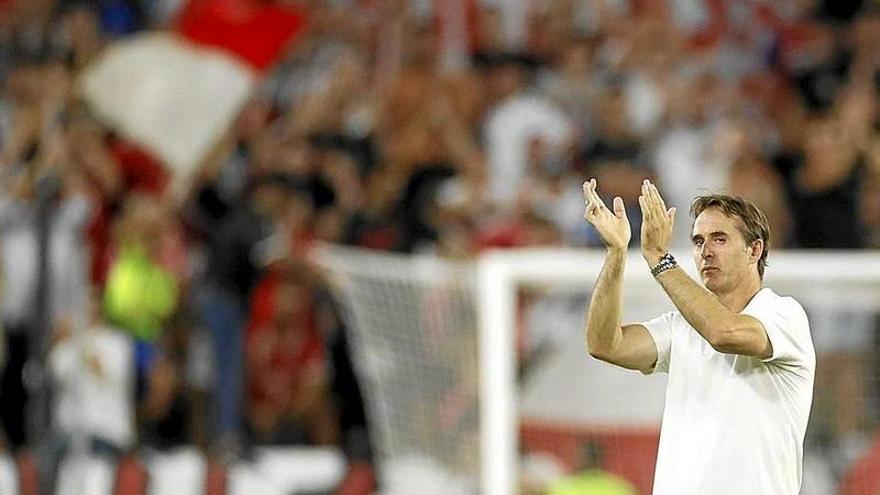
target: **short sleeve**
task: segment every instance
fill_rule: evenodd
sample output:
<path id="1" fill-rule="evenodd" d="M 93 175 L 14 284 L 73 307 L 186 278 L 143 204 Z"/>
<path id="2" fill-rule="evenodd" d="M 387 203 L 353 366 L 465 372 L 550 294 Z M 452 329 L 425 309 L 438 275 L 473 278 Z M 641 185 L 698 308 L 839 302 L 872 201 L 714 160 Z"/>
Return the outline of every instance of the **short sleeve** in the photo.
<path id="1" fill-rule="evenodd" d="M 815 360 L 808 320 L 805 312 L 798 302 L 789 297 L 773 297 L 751 303 L 741 312 L 753 317 L 760 321 L 766 332 L 772 347 L 772 355 L 763 362 L 799 366 L 810 368 Z"/>
<path id="2" fill-rule="evenodd" d="M 647 329 L 653 340 L 657 350 L 658 359 L 653 369 L 642 372 L 645 374 L 651 374 L 659 372 L 669 372 L 672 343 L 673 313 L 669 312 L 650 320 L 638 323 Z"/>

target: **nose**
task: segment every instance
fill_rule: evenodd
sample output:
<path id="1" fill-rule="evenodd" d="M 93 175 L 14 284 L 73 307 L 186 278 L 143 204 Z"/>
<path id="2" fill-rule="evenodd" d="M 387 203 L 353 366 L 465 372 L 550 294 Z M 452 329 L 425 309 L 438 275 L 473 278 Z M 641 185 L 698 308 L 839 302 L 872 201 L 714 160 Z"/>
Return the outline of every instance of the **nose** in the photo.
<path id="1" fill-rule="evenodd" d="M 710 248 L 710 243 L 708 242 L 704 242 L 706 243 L 703 243 L 700 249 L 700 257 L 704 259 L 712 257 L 713 254 Z"/>

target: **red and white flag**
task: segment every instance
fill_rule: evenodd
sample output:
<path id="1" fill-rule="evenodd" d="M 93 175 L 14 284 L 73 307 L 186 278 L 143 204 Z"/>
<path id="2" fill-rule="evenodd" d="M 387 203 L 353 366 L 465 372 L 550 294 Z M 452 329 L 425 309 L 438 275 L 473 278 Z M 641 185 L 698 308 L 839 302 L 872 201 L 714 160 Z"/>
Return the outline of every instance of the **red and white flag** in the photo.
<path id="1" fill-rule="evenodd" d="M 305 13 L 255 0 L 190 0 L 178 20 L 175 31 L 149 32 L 124 39 L 113 44 L 80 76 L 79 84 L 86 101 L 99 118 L 126 138 L 137 143 L 168 165 L 177 176 L 187 177 L 228 129 L 262 76 L 305 26 Z"/>

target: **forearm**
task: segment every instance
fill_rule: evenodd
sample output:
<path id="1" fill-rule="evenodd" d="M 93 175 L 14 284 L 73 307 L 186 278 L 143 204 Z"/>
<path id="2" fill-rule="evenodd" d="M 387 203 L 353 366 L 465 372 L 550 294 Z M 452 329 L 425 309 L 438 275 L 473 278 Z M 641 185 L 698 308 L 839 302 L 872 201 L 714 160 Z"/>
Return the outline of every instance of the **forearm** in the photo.
<path id="1" fill-rule="evenodd" d="M 622 288 L 627 254 L 625 250 L 609 248 L 601 272 L 594 288 L 588 310 L 585 333 L 588 352 L 594 356 L 606 356 L 612 354 L 619 345 L 622 338 L 621 324 L 622 312 Z"/>
<path id="2" fill-rule="evenodd" d="M 676 267 L 658 274 L 657 280 L 670 299 L 682 315 L 701 336 L 713 346 L 719 341 L 721 333 L 732 325 L 736 315 L 720 302 L 718 298 L 691 278 L 681 267 Z"/>

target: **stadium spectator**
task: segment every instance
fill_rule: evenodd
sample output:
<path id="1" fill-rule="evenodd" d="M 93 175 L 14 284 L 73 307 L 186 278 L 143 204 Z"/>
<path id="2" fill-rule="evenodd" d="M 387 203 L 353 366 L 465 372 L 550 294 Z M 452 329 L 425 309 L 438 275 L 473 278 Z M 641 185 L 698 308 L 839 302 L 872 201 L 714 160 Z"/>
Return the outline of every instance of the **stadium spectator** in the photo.
<path id="1" fill-rule="evenodd" d="M 485 54 L 486 78 L 489 98 L 493 103 L 485 121 L 485 144 L 487 156 L 487 182 L 489 186 L 491 200 L 501 208 L 512 203 L 524 187 L 523 179 L 527 174 L 526 160 L 530 143 L 537 138 L 545 142 L 548 152 L 557 156 L 563 156 L 569 152 L 575 138 L 575 132 L 567 116 L 539 93 L 532 91 L 530 65 L 535 62 L 523 54 L 503 53 Z"/>
<path id="2" fill-rule="evenodd" d="M 108 247 L 109 268 L 103 294 L 103 309 L 106 320 L 131 336 L 133 344 L 135 392 L 137 407 L 137 424 L 140 440 L 147 444 L 157 444 L 152 426 L 157 422 L 157 396 L 162 393 L 168 368 L 169 352 L 166 344 L 171 337 L 172 320 L 178 310 L 185 286 L 183 262 L 185 251 L 174 216 L 155 196 L 133 194 L 127 196 L 114 226 L 114 238 Z"/>
<path id="3" fill-rule="evenodd" d="M 49 433 L 40 445 L 41 477 L 45 486 L 53 487 L 58 467 L 66 456 L 87 454 L 104 457 L 115 463 L 135 442 L 134 348 L 131 337 L 124 332 L 107 324 L 101 316 L 101 304 L 99 296 L 92 291 L 89 320 L 85 327 L 77 327 L 71 319 L 59 320 L 54 331 L 47 359 L 47 367 L 52 379 L 53 393 L 52 421 Z"/>
<path id="4" fill-rule="evenodd" d="M 336 413 L 331 406 L 327 368 L 327 351 L 318 325 L 313 284 L 304 268 L 292 268 L 265 278 L 255 290 L 254 297 L 260 297 L 273 308 L 267 321 L 251 321 L 246 340 L 247 370 L 248 424 L 257 443 L 295 443 L 328 444 L 338 441 Z"/>
<path id="5" fill-rule="evenodd" d="M 91 208 L 82 175 L 69 164 L 70 141 L 64 131 L 50 123 L 58 99 L 63 97 L 39 82 L 51 69 L 40 61 L 19 66 L 11 77 L 9 89 L 14 107 L 13 122 L 3 143 L 2 180 L 0 188 L 0 250 L 2 254 L 5 291 L 1 315 L 6 331 L 9 357 L 3 379 L 3 419 L 9 442 L 16 448 L 25 445 L 24 413 L 29 393 L 22 380 L 22 370 L 28 360 L 42 361 L 49 332 L 59 317 L 64 316 L 81 326 L 87 320 L 88 256 L 84 241 L 85 227 Z M 49 113 L 44 114 L 42 106 L 49 102 Z"/>
<path id="6" fill-rule="evenodd" d="M 288 243 L 279 237 L 278 229 L 282 222 L 288 200 L 288 189 L 290 185 L 285 176 L 278 174 L 264 174 L 251 179 L 242 199 L 233 198 L 231 203 L 218 202 L 217 181 L 203 183 L 197 194 L 200 217 L 207 220 L 202 233 L 206 238 L 208 262 L 204 275 L 196 289 L 200 318 L 212 337 L 216 367 L 214 393 L 214 424 L 212 430 L 218 452 L 224 456 L 236 455 L 242 447 L 242 405 L 244 373 L 244 335 L 249 312 L 249 299 L 266 266 L 287 253 Z"/>

